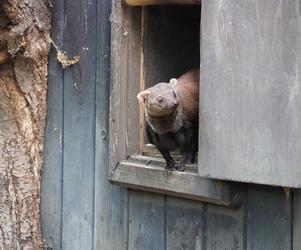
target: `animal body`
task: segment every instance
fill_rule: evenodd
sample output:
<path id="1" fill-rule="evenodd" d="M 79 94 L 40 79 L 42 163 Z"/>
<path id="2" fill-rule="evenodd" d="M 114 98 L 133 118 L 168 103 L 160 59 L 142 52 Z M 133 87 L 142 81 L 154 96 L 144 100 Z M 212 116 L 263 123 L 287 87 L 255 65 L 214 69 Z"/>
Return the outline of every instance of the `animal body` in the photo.
<path id="1" fill-rule="evenodd" d="M 183 171 L 185 169 L 185 165 L 193 162 L 198 148 L 198 128 L 199 92 L 199 70 L 190 70 L 179 78 L 178 79 L 172 78 L 169 83 L 161 82 L 139 93 L 137 97 L 140 103 L 144 107 L 146 122 L 146 133 L 149 140 L 159 150 L 166 162 L 166 169 L 171 170 L 179 170 Z M 184 159 L 177 163 L 173 159 L 170 154 L 169 151 L 176 149 L 179 148 L 185 152 Z"/>

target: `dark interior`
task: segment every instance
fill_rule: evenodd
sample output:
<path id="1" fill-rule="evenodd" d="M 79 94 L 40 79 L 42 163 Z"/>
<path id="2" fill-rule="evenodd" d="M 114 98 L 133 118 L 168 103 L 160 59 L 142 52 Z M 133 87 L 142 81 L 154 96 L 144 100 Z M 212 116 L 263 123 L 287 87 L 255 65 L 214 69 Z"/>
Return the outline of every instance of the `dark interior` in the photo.
<path id="1" fill-rule="evenodd" d="M 164 81 L 168 82 L 172 78 L 177 78 L 189 70 L 195 68 L 199 68 L 200 62 L 200 23 L 201 5 L 172 5 L 164 6 L 159 6 L 144 7 L 143 34 L 144 71 L 145 88 L 151 87 L 157 83 Z M 146 136 L 144 135 L 145 140 L 147 144 Z"/>
<path id="2" fill-rule="evenodd" d="M 177 78 L 190 69 L 199 67 L 200 61 L 200 48 L 199 44 L 200 38 L 200 15 L 201 7 L 198 5 L 178 5 L 172 6 L 156 6 L 146 7 L 144 11 L 144 27 L 143 40 L 144 62 L 144 71 L 145 87 L 149 87 L 161 81 L 169 81 L 171 77 Z"/>

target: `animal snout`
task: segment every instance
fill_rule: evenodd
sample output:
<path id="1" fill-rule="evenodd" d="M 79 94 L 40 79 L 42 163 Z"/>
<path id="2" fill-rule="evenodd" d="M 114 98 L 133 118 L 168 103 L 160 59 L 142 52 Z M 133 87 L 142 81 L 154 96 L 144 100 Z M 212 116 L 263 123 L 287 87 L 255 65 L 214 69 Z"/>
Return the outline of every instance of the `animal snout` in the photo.
<path id="1" fill-rule="evenodd" d="M 178 100 L 174 99 L 173 101 L 172 99 L 172 103 L 174 106 L 178 106 L 179 102 Z"/>

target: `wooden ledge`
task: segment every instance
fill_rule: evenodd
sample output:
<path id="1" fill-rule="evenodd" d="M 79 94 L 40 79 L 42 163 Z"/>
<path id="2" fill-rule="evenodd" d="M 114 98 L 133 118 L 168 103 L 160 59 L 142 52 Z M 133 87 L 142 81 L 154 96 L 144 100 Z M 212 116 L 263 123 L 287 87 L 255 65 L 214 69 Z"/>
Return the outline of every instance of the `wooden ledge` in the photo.
<path id="1" fill-rule="evenodd" d="M 232 207 L 236 207 L 240 205 L 241 195 L 239 192 L 233 191 L 230 190 L 231 183 L 199 177 L 198 175 L 196 166 L 190 166 L 183 172 L 173 171 L 169 176 L 164 168 L 164 162 L 153 157 L 143 156 L 132 156 L 127 160 L 120 162 L 109 180 L 114 184 L 117 184 L 131 188 L 140 190 L 147 191 L 196 200 Z"/>

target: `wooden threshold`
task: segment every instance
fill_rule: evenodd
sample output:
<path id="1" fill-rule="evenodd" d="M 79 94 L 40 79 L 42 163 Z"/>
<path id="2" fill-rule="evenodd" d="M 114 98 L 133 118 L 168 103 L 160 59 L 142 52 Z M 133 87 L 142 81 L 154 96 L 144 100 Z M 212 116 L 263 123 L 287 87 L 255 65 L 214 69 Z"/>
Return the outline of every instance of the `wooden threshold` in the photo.
<path id="1" fill-rule="evenodd" d="M 233 192 L 231 189 L 231 183 L 199 177 L 197 171 L 197 167 L 192 165 L 187 167 L 187 168 L 184 172 L 172 171 L 170 175 L 168 175 L 164 167 L 164 161 L 154 157 L 144 156 L 138 155 L 140 156 L 132 156 L 125 160 L 119 163 L 109 180 L 113 183 L 121 185 L 129 188 L 175 196 L 195 200 L 213 203 L 231 207 L 236 207 L 240 205 L 241 195 L 237 190 Z"/>

